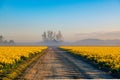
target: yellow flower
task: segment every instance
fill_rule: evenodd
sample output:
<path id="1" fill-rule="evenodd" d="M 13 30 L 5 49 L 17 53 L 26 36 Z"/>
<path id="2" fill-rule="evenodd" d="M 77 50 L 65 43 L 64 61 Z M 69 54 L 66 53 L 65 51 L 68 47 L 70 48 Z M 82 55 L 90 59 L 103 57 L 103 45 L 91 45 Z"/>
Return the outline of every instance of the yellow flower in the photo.
<path id="1" fill-rule="evenodd" d="M 104 65 L 109 65 L 111 68 L 116 69 L 120 69 L 120 47 L 116 46 L 118 47 L 112 46 L 60 46 L 60 48 L 62 48 L 71 52 L 74 54 L 79 54 L 83 56 L 85 56 L 89 59 L 92 59 L 93 61 L 93 59 L 97 61 L 98 63 L 103 62 L 106 64 Z"/>

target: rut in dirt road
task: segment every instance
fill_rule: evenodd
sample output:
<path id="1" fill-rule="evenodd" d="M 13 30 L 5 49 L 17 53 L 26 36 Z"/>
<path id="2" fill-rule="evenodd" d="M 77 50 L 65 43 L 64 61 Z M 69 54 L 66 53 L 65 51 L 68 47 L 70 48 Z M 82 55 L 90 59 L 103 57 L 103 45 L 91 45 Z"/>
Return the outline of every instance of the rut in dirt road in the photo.
<path id="1" fill-rule="evenodd" d="M 24 71 L 23 75 L 18 78 L 20 80 L 33 80 L 50 79 L 95 79 L 93 78 L 98 79 L 98 78 L 101 79 L 111 79 L 112 77 L 108 74 L 95 68 L 89 64 L 88 64 L 81 60 L 76 58 L 76 57 L 70 54 L 65 51 L 63 51 L 55 47 L 50 47 L 46 53 L 32 64 Z"/>

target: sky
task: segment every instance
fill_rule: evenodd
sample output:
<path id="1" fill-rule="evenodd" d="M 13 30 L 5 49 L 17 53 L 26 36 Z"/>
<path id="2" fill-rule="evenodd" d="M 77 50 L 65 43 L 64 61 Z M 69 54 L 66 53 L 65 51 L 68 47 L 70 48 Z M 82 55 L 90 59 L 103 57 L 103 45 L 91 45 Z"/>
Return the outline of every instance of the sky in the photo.
<path id="1" fill-rule="evenodd" d="M 111 32 L 120 31 L 120 0 L 0 0 L 0 35 L 3 35 L 5 39 L 9 39 L 8 40 L 12 39 L 16 41 L 17 42 L 37 42 L 42 40 L 41 37 L 41 36 L 44 31 L 51 30 L 56 31 L 61 30 L 62 33 L 64 38 L 64 41 L 73 41 L 81 39 L 80 34 L 78 38 L 78 34 L 91 33 L 98 32 L 102 33 L 103 32 Z M 87 34 L 88 36 L 90 35 L 88 34 Z M 83 34 L 82 37 L 84 36 Z"/>

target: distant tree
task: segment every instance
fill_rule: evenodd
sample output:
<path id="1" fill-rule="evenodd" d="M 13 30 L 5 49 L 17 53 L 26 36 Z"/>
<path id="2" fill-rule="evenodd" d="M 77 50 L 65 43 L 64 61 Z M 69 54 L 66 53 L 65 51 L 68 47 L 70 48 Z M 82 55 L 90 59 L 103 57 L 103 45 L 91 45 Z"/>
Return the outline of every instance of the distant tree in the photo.
<path id="1" fill-rule="evenodd" d="M 0 37 L 0 44 L 4 45 L 5 43 L 5 45 L 8 44 L 6 45 L 13 44 L 15 43 L 14 40 L 11 40 L 7 41 L 9 40 L 4 40 L 4 38 L 1 34 Z"/>
<path id="2" fill-rule="evenodd" d="M 44 42 L 61 42 L 62 40 L 62 36 L 61 31 L 58 31 L 57 35 L 55 32 L 48 30 L 50 31 L 45 32 L 42 34 L 42 38 Z"/>
<path id="3" fill-rule="evenodd" d="M 58 34 L 56 34 L 56 40 L 60 42 L 62 41 L 62 36 L 63 38 L 61 31 L 58 31 Z"/>
<path id="4" fill-rule="evenodd" d="M 14 44 L 15 43 L 14 40 L 10 40 L 9 43 L 10 44 Z"/>
<path id="5" fill-rule="evenodd" d="M 0 35 L 0 43 L 3 43 L 3 37 L 4 36 Z"/>
<path id="6" fill-rule="evenodd" d="M 47 34 L 47 38 L 49 41 L 53 41 L 55 37 L 54 32 L 52 31 L 48 31 Z"/>
<path id="7" fill-rule="evenodd" d="M 3 43 L 8 44 L 8 41 L 6 40 L 3 41 L 5 42 Z"/>
<path id="8" fill-rule="evenodd" d="M 42 36 L 44 42 L 45 41 L 46 43 L 47 39 L 47 35 L 45 31 Z"/>

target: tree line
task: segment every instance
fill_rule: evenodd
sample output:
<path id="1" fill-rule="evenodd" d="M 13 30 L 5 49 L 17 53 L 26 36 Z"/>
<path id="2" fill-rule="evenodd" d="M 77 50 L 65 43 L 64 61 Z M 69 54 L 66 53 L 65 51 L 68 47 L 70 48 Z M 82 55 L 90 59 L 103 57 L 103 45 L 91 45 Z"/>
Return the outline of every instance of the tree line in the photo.
<path id="1" fill-rule="evenodd" d="M 1 34 L 0 36 L 0 44 L 14 44 L 15 43 L 14 40 L 4 40 L 4 38 Z"/>

